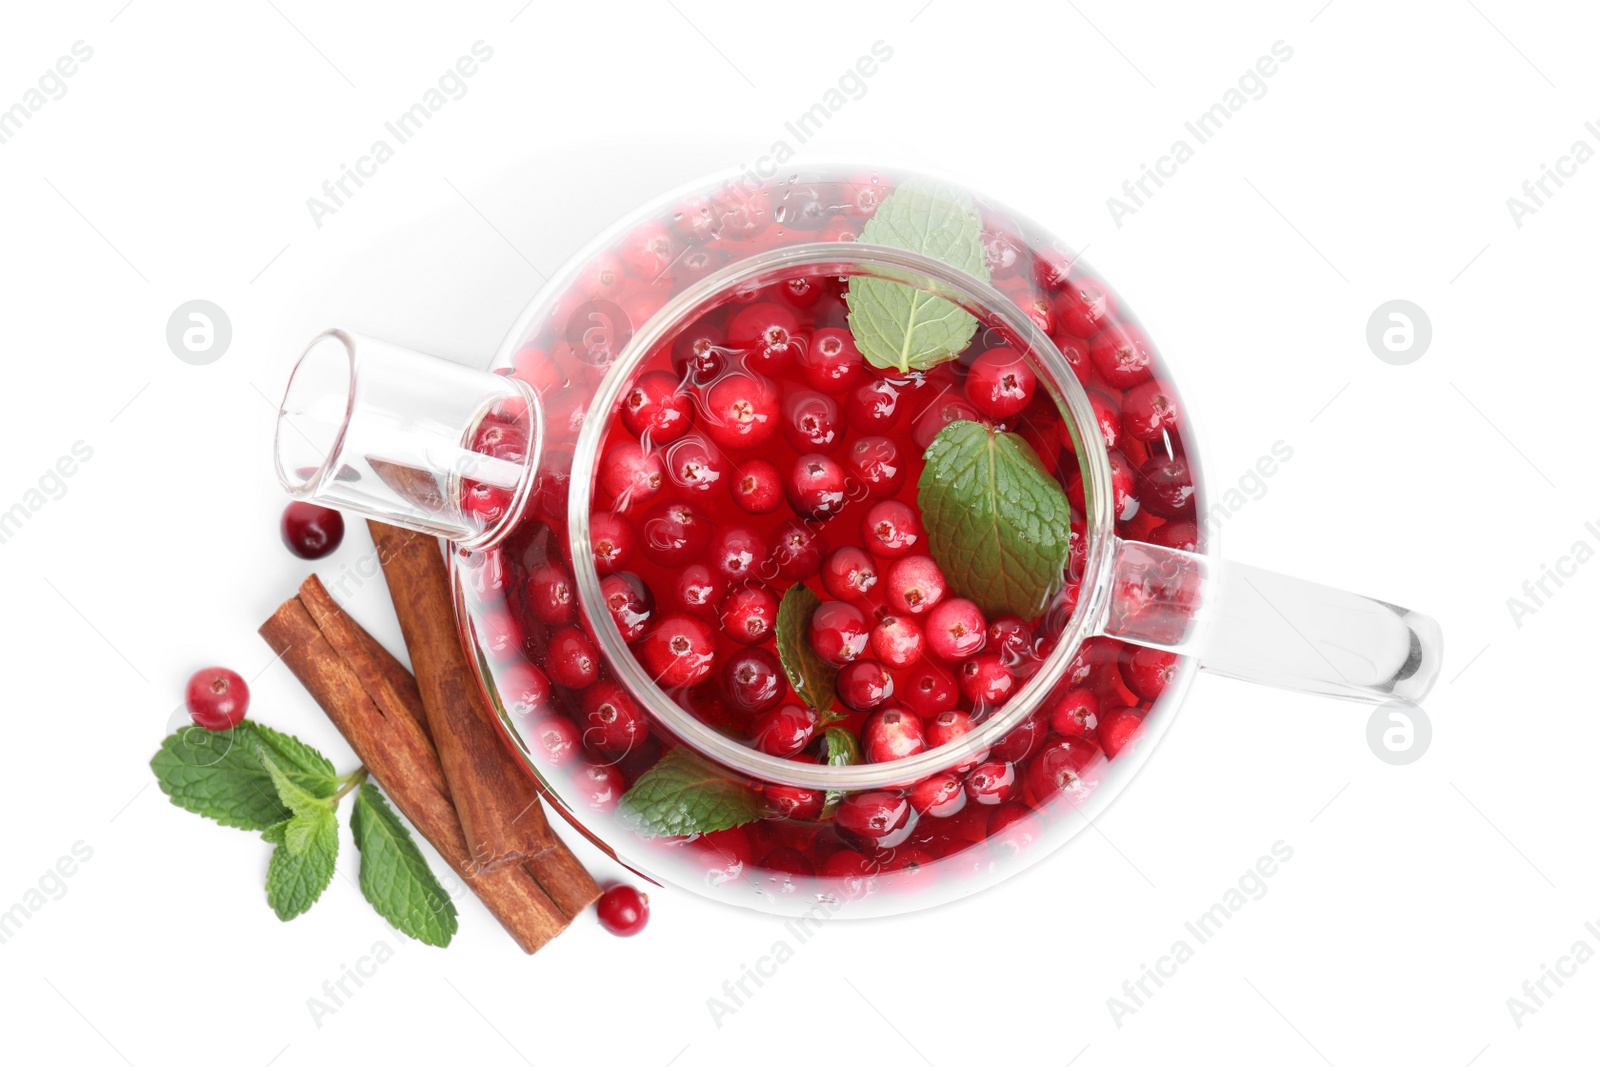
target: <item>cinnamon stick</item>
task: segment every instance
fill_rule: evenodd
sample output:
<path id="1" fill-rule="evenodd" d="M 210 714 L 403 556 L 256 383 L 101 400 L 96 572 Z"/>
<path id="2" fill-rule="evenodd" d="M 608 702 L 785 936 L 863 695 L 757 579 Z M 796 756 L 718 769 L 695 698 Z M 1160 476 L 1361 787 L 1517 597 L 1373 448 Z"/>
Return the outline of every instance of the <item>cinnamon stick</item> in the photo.
<path id="1" fill-rule="evenodd" d="M 534 782 L 504 744 L 461 644 L 447 570 L 436 538 L 369 520 L 369 525 L 405 641 L 430 730 L 477 871 L 488 871 L 538 858 L 553 847 L 557 839 L 545 818 Z"/>
<path id="2" fill-rule="evenodd" d="M 411 678 L 375 640 L 335 604 L 314 576 L 302 588 L 302 594 L 284 603 L 260 629 L 263 637 L 318 702 L 404 816 L 452 866 L 523 950 L 531 954 L 562 931 L 600 892 L 561 842 L 532 863 L 482 873 L 475 868 L 438 757 L 422 726 L 421 702 Z"/>

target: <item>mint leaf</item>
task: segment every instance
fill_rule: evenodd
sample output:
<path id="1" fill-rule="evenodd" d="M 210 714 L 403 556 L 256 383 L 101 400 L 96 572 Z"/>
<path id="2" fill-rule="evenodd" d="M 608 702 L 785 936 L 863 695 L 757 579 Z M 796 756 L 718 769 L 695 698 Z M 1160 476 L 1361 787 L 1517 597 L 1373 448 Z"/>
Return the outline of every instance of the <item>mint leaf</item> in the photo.
<path id="1" fill-rule="evenodd" d="M 1039 614 L 1064 583 L 1070 536 L 1070 506 L 1059 484 L 1043 472 L 1036 454 L 1021 437 L 960 419 L 943 428 L 925 452 L 925 467 L 918 484 L 918 501 L 931 555 L 946 575 L 952 588 L 978 604 L 987 614 L 1012 613 L 1027 619 Z"/>
<path id="2" fill-rule="evenodd" d="M 294 813 L 284 826 L 283 843 L 296 857 L 305 852 L 313 838 L 322 833 L 325 824 L 334 820 L 332 801 L 315 795 L 292 781 L 282 772 L 264 748 L 258 751 L 258 756 L 269 775 L 282 803 Z"/>
<path id="3" fill-rule="evenodd" d="M 643 837 L 678 836 L 714 832 L 760 819 L 763 805 L 755 792 L 679 746 L 666 753 L 650 770 L 646 771 L 622 797 L 617 810 L 622 823 Z"/>
<path id="4" fill-rule="evenodd" d="M 865 761 L 857 736 L 852 730 L 842 727 L 831 727 L 824 731 L 824 738 L 826 749 L 826 764 L 830 766 L 844 766 L 861 764 Z M 846 795 L 841 790 L 828 790 L 825 795 L 825 802 L 822 814 L 823 819 L 832 815 L 839 802 Z"/>
<path id="5" fill-rule="evenodd" d="M 406 935 L 430 945 L 446 947 L 459 927 L 456 908 L 434 875 L 406 827 L 374 784 L 363 783 L 355 795 L 351 820 L 352 835 L 361 856 L 359 882 L 363 895 L 390 924 Z"/>
<path id="6" fill-rule="evenodd" d="M 801 701 L 823 715 L 825 721 L 833 721 L 830 711 L 835 701 L 835 682 L 838 671 L 818 657 L 812 648 L 808 636 L 808 628 L 811 617 L 821 602 L 819 597 L 805 585 L 796 583 L 786 591 L 780 602 L 776 623 L 774 639 L 781 664 L 792 688 Z"/>
<path id="7" fill-rule="evenodd" d="M 229 826 L 250 830 L 262 830 L 291 818 L 291 812 L 281 800 L 257 753 L 270 752 L 289 780 L 318 796 L 329 796 L 339 787 L 333 766 L 317 752 L 298 740 L 247 720 L 227 731 L 209 731 L 197 726 L 184 727 L 165 739 L 150 764 L 161 788 L 176 805 Z"/>
<path id="8" fill-rule="evenodd" d="M 293 847 L 293 825 L 271 827 L 262 837 L 270 839 L 282 834 L 284 841 L 275 847 L 269 864 L 266 885 L 268 901 L 280 920 L 289 921 L 308 910 L 330 883 L 334 872 L 338 849 L 337 821 L 331 808 L 323 807 L 305 826 L 301 847 L 297 852 Z"/>
<path id="9" fill-rule="evenodd" d="M 856 345 L 868 362 L 879 369 L 924 370 L 953 358 L 969 344 L 979 324 L 973 316 L 955 304 L 910 285 L 881 278 L 853 276 L 847 287 L 848 324 Z M 970 197 L 964 192 L 926 181 L 909 181 L 887 197 L 864 227 L 859 240 L 919 252 L 987 281 L 990 276 L 982 245 L 981 223 Z"/>

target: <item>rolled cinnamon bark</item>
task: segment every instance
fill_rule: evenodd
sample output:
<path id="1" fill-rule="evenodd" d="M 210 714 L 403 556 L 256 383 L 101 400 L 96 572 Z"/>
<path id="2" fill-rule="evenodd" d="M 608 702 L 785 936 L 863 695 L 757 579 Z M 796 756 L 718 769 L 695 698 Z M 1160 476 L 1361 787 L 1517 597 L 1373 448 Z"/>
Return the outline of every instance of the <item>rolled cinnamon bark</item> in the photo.
<path id="1" fill-rule="evenodd" d="M 558 838 L 551 849 L 530 863 L 484 872 L 474 867 L 441 764 L 422 726 L 421 701 L 409 676 L 377 642 L 335 604 L 314 576 L 302 588 L 302 594 L 282 604 L 259 632 L 317 701 L 397 807 L 463 879 L 522 949 L 531 954 L 558 934 L 599 895 L 599 889 Z"/>
<path id="2" fill-rule="evenodd" d="M 484 872 L 534 859 L 551 849 L 557 840 L 544 815 L 533 779 L 517 762 L 504 743 L 461 644 L 448 575 L 437 538 L 369 520 L 369 524 L 410 658 L 431 734 L 476 868 Z"/>

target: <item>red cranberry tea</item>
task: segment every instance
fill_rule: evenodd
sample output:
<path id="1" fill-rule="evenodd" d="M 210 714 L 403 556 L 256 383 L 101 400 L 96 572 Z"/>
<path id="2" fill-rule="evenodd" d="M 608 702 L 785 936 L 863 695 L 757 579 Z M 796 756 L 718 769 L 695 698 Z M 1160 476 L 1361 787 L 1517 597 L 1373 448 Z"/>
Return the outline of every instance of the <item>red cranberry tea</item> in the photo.
<path id="1" fill-rule="evenodd" d="M 518 529 L 499 547 L 460 558 L 464 605 L 496 691 L 543 774 L 585 822 L 626 856 L 685 866 L 692 884 L 749 884 L 761 893 L 836 898 L 921 891 L 1002 865 L 1071 814 L 1158 709 L 1179 665 L 1173 654 L 1089 638 L 1045 701 L 997 744 L 904 787 L 847 793 L 751 781 L 713 766 L 670 737 L 609 669 L 591 627 L 613 627 L 660 690 L 706 725 L 766 756 L 832 766 L 888 763 L 953 744 L 999 711 L 1043 664 L 1075 606 L 1084 558 L 1083 485 L 1071 432 L 1029 360 L 999 331 L 975 322 L 935 359 L 885 358 L 873 317 L 897 297 L 858 278 L 796 275 L 716 296 L 667 343 L 632 368 L 604 428 L 587 527 L 608 618 L 583 618 L 569 552 L 568 499 L 573 449 L 591 397 L 633 331 L 675 294 L 729 263 L 766 249 L 818 240 L 892 242 L 899 182 L 883 174 L 717 191 L 649 217 L 573 276 L 552 320 L 536 324 L 509 371 L 532 384 L 544 404 L 546 437 L 535 494 Z M 1148 341 L 1105 284 L 1022 222 L 980 203 L 967 208 L 976 262 L 955 264 L 986 277 L 1049 335 L 1089 394 L 1111 461 L 1118 535 L 1193 551 L 1199 536 L 1181 407 Z M 502 426 L 485 427 L 478 450 L 502 455 L 519 447 Z M 1039 527 L 1029 532 L 1005 513 L 1020 498 Z"/>

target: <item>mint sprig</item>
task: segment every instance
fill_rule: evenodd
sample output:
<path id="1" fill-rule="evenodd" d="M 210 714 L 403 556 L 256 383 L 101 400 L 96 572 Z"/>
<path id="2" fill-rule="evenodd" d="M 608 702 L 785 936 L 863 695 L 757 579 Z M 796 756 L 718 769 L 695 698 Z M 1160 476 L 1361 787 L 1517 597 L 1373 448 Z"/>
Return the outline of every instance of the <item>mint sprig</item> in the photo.
<path id="1" fill-rule="evenodd" d="M 824 742 L 826 749 L 825 763 L 830 766 L 849 766 L 864 763 L 864 757 L 856 734 L 851 729 L 835 726 L 824 731 Z M 846 793 L 839 790 L 827 790 L 822 815 L 825 819 L 832 814 Z"/>
<path id="2" fill-rule="evenodd" d="M 853 276 L 847 286 L 848 325 L 857 348 L 873 367 L 903 371 L 924 370 L 953 358 L 969 345 L 979 322 L 961 307 L 912 285 L 870 276 Z M 906 182 L 885 199 L 863 229 L 860 240 L 913 251 L 943 261 L 987 282 L 990 276 L 983 248 L 981 222 L 970 197 L 964 192 L 931 182 L 915 180 Z"/>
<path id="3" fill-rule="evenodd" d="M 1026 618 L 1038 615 L 1064 583 L 1069 551 L 1071 508 L 1059 483 L 1045 474 L 1036 454 L 1020 435 L 993 430 L 981 423 L 959 419 L 942 429 L 925 452 L 925 467 L 918 484 L 918 501 L 931 555 L 946 575 L 952 589 L 977 603 L 987 614 L 1012 613 Z"/>
<path id="4" fill-rule="evenodd" d="M 835 684 L 838 671 L 819 657 L 812 648 L 808 635 L 808 628 L 812 615 L 821 604 L 820 598 L 804 584 L 796 583 L 786 591 L 780 602 L 775 628 L 774 639 L 780 662 L 791 686 L 801 701 L 816 710 L 826 723 L 840 718 L 831 712 L 836 697 Z"/>
<path id="5" fill-rule="evenodd" d="M 332 881 L 339 850 L 337 807 L 344 795 L 359 788 L 351 828 L 362 859 L 361 889 L 373 907 L 403 933 L 432 945 L 447 946 L 457 927 L 455 908 L 429 869 L 409 831 L 366 778 L 365 767 L 341 777 L 327 758 L 301 740 L 247 720 L 227 731 L 213 732 L 191 725 L 166 738 L 150 763 L 159 784 L 174 804 L 230 827 L 260 831 L 263 840 L 274 846 L 266 877 L 267 902 L 282 921 L 293 919 L 312 907 Z"/>
<path id="6" fill-rule="evenodd" d="M 616 812 L 623 823 L 642 837 L 682 836 L 714 832 L 754 821 L 762 816 L 761 799 L 752 789 L 727 777 L 726 773 L 680 747 L 668 751 L 650 770 L 646 771 L 622 797 Z"/>

